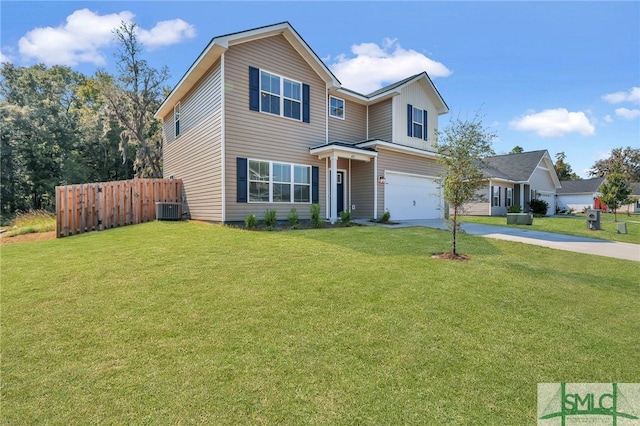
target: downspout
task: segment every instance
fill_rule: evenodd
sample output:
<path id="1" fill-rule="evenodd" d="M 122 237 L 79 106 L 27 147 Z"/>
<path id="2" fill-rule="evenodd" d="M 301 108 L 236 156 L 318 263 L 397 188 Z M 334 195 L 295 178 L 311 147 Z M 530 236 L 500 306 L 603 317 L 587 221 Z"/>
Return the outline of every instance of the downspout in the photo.
<path id="1" fill-rule="evenodd" d="M 221 207 L 221 215 L 222 223 L 226 223 L 226 163 L 225 159 L 226 155 L 225 144 L 225 139 L 226 135 L 225 128 L 225 74 L 225 53 L 223 52 L 221 56 L 221 178 L 222 182 Z"/>
<path id="2" fill-rule="evenodd" d="M 377 181 L 378 169 L 377 155 L 375 158 L 374 156 L 374 174 L 373 178 L 374 190 L 374 207 L 373 211 L 374 219 L 377 220 L 378 218 L 378 185 Z"/>

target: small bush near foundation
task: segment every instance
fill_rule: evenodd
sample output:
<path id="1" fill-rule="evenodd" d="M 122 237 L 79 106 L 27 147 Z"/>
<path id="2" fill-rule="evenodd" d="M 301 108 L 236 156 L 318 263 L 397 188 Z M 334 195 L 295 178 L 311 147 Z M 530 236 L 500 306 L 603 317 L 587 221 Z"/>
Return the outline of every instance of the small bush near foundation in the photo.
<path id="1" fill-rule="evenodd" d="M 297 212 L 296 208 L 292 208 L 289 215 L 287 219 L 292 229 L 296 229 L 299 225 L 299 216 Z"/>
<path id="2" fill-rule="evenodd" d="M 344 211 L 340 212 L 340 225 L 343 226 L 349 226 L 351 222 L 351 213 L 347 211 Z"/>
<path id="3" fill-rule="evenodd" d="M 391 214 L 389 210 L 385 211 L 381 218 L 381 222 L 386 223 L 390 221 Z"/>
<path id="4" fill-rule="evenodd" d="M 254 214 L 249 214 L 251 215 L 246 215 L 244 219 L 245 227 L 249 229 L 254 229 L 257 225 L 257 216 Z"/>
<path id="5" fill-rule="evenodd" d="M 320 208 L 319 204 L 312 204 L 310 208 L 311 216 L 311 223 L 314 228 L 318 228 L 323 226 L 323 223 L 320 218 Z"/>
<path id="6" fill-rule="evenodd" d="M 549 206 L 547 202 L 543 200 L 537 199 L 532 199 L 529 203 L 532 213 L 536 216 L 545 216 L 547 213 Z"/>
<path id="7" fill-rule="evenodd" d="M 264 219 L 264 223 L 267 229 L 271 230 L 272 229 L 277 225 L 277 214 L 275 210 L 269 210 L 265 211 Z"/>

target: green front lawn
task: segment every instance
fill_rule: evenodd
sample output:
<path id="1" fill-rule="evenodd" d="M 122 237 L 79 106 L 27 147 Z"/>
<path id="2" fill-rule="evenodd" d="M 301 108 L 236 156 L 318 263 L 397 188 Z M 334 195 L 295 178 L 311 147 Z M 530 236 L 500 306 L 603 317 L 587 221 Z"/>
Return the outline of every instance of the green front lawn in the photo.
<path id="1" fill-rule="evenodd" d="M 467 262 L 431 259 L 430 254 L 448 250 L 450 232 L 421 228 L 388 229 L 376 226 L 281 232 L 257 232 L 192 222 L 156 222 L 42 242 L 3 246 L 1 260 L 2 424 L 449 424 L 535 424 L 538 382 L 640 382 L 640 290 L 637 279 L 638 263 L 461 235 L 459 249 L 472 258 Z"/>
<path id="2" fill-rule="evenodd" d="M 602 214 L 601 219 L 601 230 L 594 231 L 587 228 L 586 214 L 577 214 L 574 216 L 535 217 L 532 225 L 507 225 L 507 221 L 506 217 L 494 216 L 462 216 L 458 219 L 462 222 L 468 222 L 502 226 L 515 227 L 532 230 L 566 234 L 576 236 L 640 244 L 640 215 L 627 216 L 626 214 L 618 214 L 618 222 L 627 222 L 627 234 L 619 234 L 617 231 L 617 223 L 614 223 L 614 214 Z"/>

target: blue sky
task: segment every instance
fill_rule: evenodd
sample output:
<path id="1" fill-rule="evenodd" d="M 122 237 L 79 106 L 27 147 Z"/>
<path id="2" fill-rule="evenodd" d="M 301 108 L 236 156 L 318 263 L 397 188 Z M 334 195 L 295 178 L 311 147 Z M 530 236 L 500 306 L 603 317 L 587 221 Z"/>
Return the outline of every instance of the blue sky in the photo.
<path id="1" fill-rule="evenodd" d="M 168 66 L 172 77 L 167 84 L 173 86 L 213 37 L 288 20 L 346 87 L 366 93 L 426 69 L 452 112 L 440 118 L 440 127 L 446 126 L 449 117 L 471 117 L 479 111 L 486 125 L 498 134 L 493 150 L 504 154 L 518 144 L 526 150 L 548 149 L 552 157 L 563 150 L 574 171 L 583 177 L 596 160 L 607 157 L 612 148 L 623 146 L 640 147 L 640 2 L 291 2 L 137 1 L 17 2 L 3 0 L 0 4 L 1 30 L 0 37 L 1 59 L 22 67 L 38 63 L 67 65 L 90 76 L 98 67 L 114 73 L 111 29 L 122 20 L 136 21 L 140 28 L 139 39 L 144 43 L 146 59 L 155 67 Z"/>

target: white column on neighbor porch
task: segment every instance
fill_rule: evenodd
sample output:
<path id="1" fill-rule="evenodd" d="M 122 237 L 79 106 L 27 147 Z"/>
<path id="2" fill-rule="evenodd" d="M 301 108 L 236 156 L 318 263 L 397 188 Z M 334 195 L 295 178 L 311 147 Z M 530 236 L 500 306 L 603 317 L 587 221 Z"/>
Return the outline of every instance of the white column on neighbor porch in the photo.
<path id="1" fill-rule="evenodd" d="M 520 203 L 521 211 L 523 212 L 525 211 L 524 196 L 524 185 L 522 182 L 520 185 Z"/>
<path id="2" fill-rule="evenodd" d="M 338 214 L 337 209 L 337 196 L 338 198 L 337 189 L 337 175 L 338 159 L 337 155 L 331 155 L 331 171 L 330 169 L 331 176 L 330 181 L 331 185 L 330 192 L 330 198 L 331 200 L 330 205 L 331 209 L 330 218 L 330 223 L 332 224 L 336 223 Z"/>
<path id="3" fill-rule="evenodd" d="M 378 170 L 377 157 L 373 157 L 374 163 L 374 174 L 373 178 L 374 182 L 373 181 L 374 193 L 373 217 L 373 218 L 377 220 L 378 218 Z"/>

